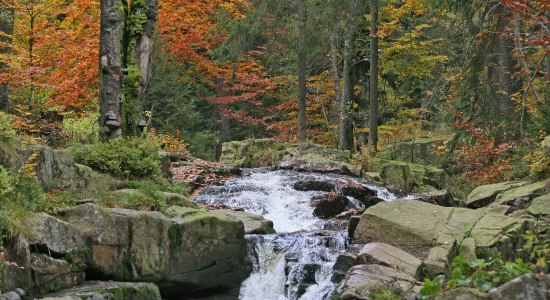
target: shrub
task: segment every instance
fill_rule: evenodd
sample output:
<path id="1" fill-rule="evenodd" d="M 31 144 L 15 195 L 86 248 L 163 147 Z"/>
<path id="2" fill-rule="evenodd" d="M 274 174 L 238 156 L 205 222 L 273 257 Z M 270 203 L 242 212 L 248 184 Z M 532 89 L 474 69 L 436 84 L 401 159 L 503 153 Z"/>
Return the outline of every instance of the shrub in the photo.
<path id="1" fill-rule="evenodd" d="M 35 211 L 40 210 L 43 206 L 45 198 L 44 194 L 40 185 L 24 170 L 14 174 L 0 166 L 0 246 L 2 246 L 2 240 L 7 237 L 15 236 L 22 228 L 26 217 L 29 211 Z"/>
<path id="2" fill-rule="evenodd" d="M 550 222 L 545 220 L 541 220 L 530 230 L 526 231 L 524 236 L 525 242 L 522 248 L 520 251 L 534 270 L 538 272 L 546 273 L 550 271 Z"/>
<path id="3" fill-rule="evenodd" d="M 143 178 L 158 175 L 161 173 L 159 158 L 159 147 L 155 142 L 144 138 L 135 137 L 133 138 L 120 138 L 110 141 L 86 145 L 75 146 L 72 148 L 76 161 L 101 172 L 107 173 L 120 178 Z"/>
<path id="4" fill-rule="evenodd" d="M 16 134 L 14 129 L 13 128 L 12 120 L 11 119 L 8 115 L 3 112 L 0 112 L 0 142 L 8 143 L 12 141 L 15 137 Z"/>
<path id="5" fill-rule="evenodd" d="M 519 258 L 514 261 L 507 262 L 502 260 L 499 252 L 494 251 L 488 258 L 469 259 L 459 256 L 455 257 L 451 265 L 451 271 L 450 278 L 445 285 L 445 289 L 452 289 L 460 287 L 467 287 L 474 288 L 486 292 L 524 274 L 533 273 L 529 265 Z M 417 299 L 433 299 L 437 297 L 441 291 L 442 287 L 442 281 L 437 279 L 432 280 L 426 279 L 421 290 L 417 296 Z"/>
<path id="6" fill-rule="evenodd" d="M 66 136 L 69 143 L 88 142 L 99 142 L 99 136 L 98 132 L 94 132 L 94 126 L 97 121 L 99 117 L 99 113 L 94 113 L 87 116 L 81 117 L 66 117 L 63 119 L 62 132 Z"/>
<path id="7" fill-rule="evenodd" d="M 539 179 L 546 178 L 550 173 L 550 157 L 546 151 L 542 150 L 536 150 L 531 154 L 524 157 L 524 160 L 528 163 L 530 176 L 534 179 Z"/>

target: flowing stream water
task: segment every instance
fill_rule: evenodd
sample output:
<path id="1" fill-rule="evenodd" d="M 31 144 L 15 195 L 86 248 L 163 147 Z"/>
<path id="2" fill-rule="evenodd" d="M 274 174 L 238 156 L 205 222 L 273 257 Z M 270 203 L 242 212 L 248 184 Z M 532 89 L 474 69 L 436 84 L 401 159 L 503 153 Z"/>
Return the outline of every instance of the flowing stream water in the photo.
<path id="1" fill-rule="evenodd" d="M 293 184 L 299 181 L 321 180 L 326 181 L 349 182 L 363 185 L 377 192 L 377 197 L 389 201 L 397 197 L 384 188 L 372 185 L 362 180 L 344 176 L 263 169 L 249 169 L 246 176 L 227 181 L 223 186 L 210 187 L 202 190 L 195 198 L 198 203 L 209 204 L 222 204 L 236 208 L 241 208 L 248 212 L 260 215 L 269 220 L 273 221 L 276 234 L 262 235 L 247 235 L 247 243 L 248 259 L 253 263 L 253 273 L 242 284 L 239 299 L 248 300 L 264 299 L 269 300 L 316 300 L 329 299 L 336 286 L 331 280 L 333 266 L 337 257 L 347 248 L 347 230 L 325 230 L 330 221 L 320 219 L 314 216 L 310 201 L 312 197 L 324 194 L 324 192 L 309 191 L 305 192 L 293 189 Z M 360 207 L 362 203 L 348 196 L 351 206 Z"/>

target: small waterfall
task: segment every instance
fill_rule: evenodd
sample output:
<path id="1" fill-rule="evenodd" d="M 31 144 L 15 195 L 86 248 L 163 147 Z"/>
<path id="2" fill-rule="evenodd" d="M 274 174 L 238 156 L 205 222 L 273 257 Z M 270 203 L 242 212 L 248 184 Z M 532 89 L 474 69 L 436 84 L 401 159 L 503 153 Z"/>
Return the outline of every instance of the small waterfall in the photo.
<path id="1" fill-rule="evenodd" d="M 347 248 L 347 232 L 322 230 L 327 221 L 315 217 L 310 202 L 310 198 L 325 193 L 314 191 L 297 191 L 291 186 L 298 181 L 308 181 L 312 180 L 342 182 L 350 182 L 363 185 L 377 192 L 378 197 L 388 201 L 397 198 L 385 188 L 372 185 L 359 179 L 338 175 L 303 173 L 291 171 L 260 169 L 246 170 L 250 175 L 227 181 L 224 186 L 211 187 L 203 190 L 194 198 L 197 202 L 207 204 L 223 204 L 231 207 L 242 208 L 246 211 L 261 215 L 273 222 L 277 234 L 265 235 L 248 235 L 248 258 L 253 264 L 253 274 L 241 285 L 240 299 L 245 300 L 265 299 L 270 300 L 320 300 L 329 299 L 336 285 L 331 281 L 333 265 L 338 255 Z M 362 203 L 348 196 L 351 204 L 360 207 Z"/>

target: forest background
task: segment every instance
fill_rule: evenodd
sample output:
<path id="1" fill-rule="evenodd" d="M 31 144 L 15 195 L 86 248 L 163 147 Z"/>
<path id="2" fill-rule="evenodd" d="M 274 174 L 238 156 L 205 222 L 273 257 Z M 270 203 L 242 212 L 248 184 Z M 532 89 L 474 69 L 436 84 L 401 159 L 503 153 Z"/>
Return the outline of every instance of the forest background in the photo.
<path id="1" fill-rule="evenodd" d="M 379 136 L 376 145 L 378 149 L 389 143 L 424 136 L 445 138 L 448 142 L 437 151 L 450 156 L 446 169 L 464 185 L 530 176 L 546 176 L 550 167 L 550 157 L 543 151 L 536 150 L 537 145 L 550 131 L 549 75 L 550 71 L 550 0 L 447 0 L 211 0 L 159 1 L 152 64 L 152 77 L 141 111 L 155 134 L 169 143 L 187 147 L 191 155 L 215 161 L 222 141 L 267 137 L 289 142 L 306 141 L 351 150 L 366 158 L 366 145 L 373 120 Z M 99 62 L 101 9 L 99 0 L 4 0 L 0 12 L 0 109 L 9 114 L 15 130 L 26 138 L 26 142 L 61 147 L 82 143 L 93 143 L 99 140 Z"/>

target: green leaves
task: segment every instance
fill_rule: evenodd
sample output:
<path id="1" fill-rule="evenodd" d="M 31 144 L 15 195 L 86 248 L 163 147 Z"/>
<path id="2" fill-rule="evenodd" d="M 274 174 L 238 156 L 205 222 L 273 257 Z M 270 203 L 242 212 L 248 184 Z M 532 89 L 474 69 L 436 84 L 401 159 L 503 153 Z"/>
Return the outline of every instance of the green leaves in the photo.
<path id="1" fill-rule="evenodd" d="M 468 260 L 460 256 L 456 257 L 451 264 L 452 268 L 450 279 L 447 284 L 447 288 L 466 287 L 473 287 L 485 292 L 523 274 L 530 273 L 533 271 L 519 258 L 512 262 L 506 262 L 501 259 L 499 252 L 494 252 L 486 259 L 478 259 Z"/>
<path id="2" fill-rule="evenodd" d="M 501 257 L 499 252 L 495 251 L 488 257 L 484 259 L 480 258 L 476 259 L 467 259 L 461 256 L 456 256 L 451 265 L 451 271 L 449 279 L 445 286 L 442 279 L 437 277 L 432 280 L 426 278 L 421 289 L 416 298 L 420 300 L 429 299 L 433 299 L 438 296 L 443 288 L 448 289 L 452 289 L 460 287 L 466 287 L 475 288 L 481 291 L 486 292 L 524 274 L 532 273 L 532 269 L 523 260 L 519 258 L 514 261 L 505 262 Z"/>
<path id="3" fill-rule="evenodd" d="M 121 138 L 111 141 L 89 145 L 73 146 L 73 151 L 77 162 L 87 165 L 98 171 L 110 174 L 117 177 L 126 178 L 143 178 L 160 174 L 160 164 L 158 159 L 159 147 L 152 141 L 142 138 Z"/>

